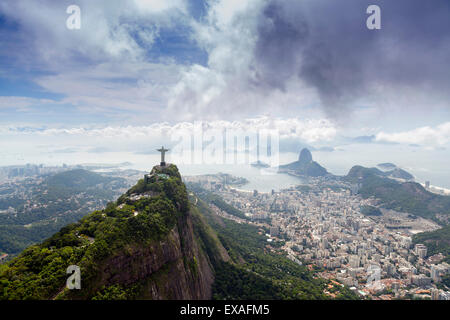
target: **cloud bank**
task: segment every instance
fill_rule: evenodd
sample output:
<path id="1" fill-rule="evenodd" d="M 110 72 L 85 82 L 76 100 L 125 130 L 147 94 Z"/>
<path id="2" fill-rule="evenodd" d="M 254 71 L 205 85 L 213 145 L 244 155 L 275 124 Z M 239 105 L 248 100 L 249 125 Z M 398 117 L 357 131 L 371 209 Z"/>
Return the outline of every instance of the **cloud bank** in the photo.
<path id="1" fill-rule="evenodd" d="M 407 144 L 412 144 L 421 145 L 427 147 L 437 147 L 447 145 L 450 141 L 450 122 L 445 122 L 433 128 L 428 126 L 417 128 L 413 130 L 401 132 L 393 133 L 389 133 L 381 132 L 376 135 L 375 140 L 381 142 L 385 142 Z"/>
<path id="2" fill-rule="evenodd" d="M 181 122 L 172 125 L 166 122 L 160 123 L 156 123 L 146 126 L 109 126 L 100 128 L 90 127 L 57 128 L 4 126 L 0 127 L 0 133 L 5 135 L 18 136 L 30 135 L 49 136 L 53 136 L 62 138 L 71 136 L 80 137 L 84 139 L 96 138 L 103 139 L 152 139 L 157 140 L 164 136 L 168 138 L 186 130 L 191 132 L 196 127 L 200 126 L 204 129 L 245 131 L 274 130 L 278 132 L 281 139 L 295 138 L 308 143 L 331 141 L 337 135 L 337 130 L 331 122 L 325 119 L 317 120 L 302 120 L 294 118 L 288 119 L 274 119 L 266 117 L 259 117 L 261 118 L 248 119 L 240 121 L 227 121 L 223 120 L 199 122 Z"/>
<path id="3" fill-rule="evenodd" d="M 1 34 L 1 56 L 17 67 L 33 71 L 32 80 L 46 92 L 63 95 L 62 103 L 69 103 L 84 111 L 104 113 L 113 117 L 121 113 L 134 121 L 237 120 L 263 114 L 288 117 L 308 116 L 327 117 L 343 124 L 349 123 L 353 111 L 364 105 L 386 112 L 393 110 L 406 110 L 410 113 L 427 109 L 449 109 L 450 82 L 448 70 L 442 67 L 450 62 L 450 38 L 449 1 L 436 0 L 432 3 L 416 0 L 348 0 L 338 1 L 316 0 L 210 0 L 204 1 L 203 10 L 193 13 L 193 1 L 181 0 L 77 1 L 82 9 L 82 29 L 75 32 L 65 29 L 65 4 L 48 0 L 38 2 L 7 0 L 0 3 L 0 12 L 9 25 L 8 36 Z M 366 29 L 366 8 L 371 4 L 380 5 L 382 12 L 382 30 L 373 31 Z"/>
<path id="4" fill-rule="evenodd" d="M 450 75 L 447 67 L 450 63 L 450 2 L 443 0 L 428 2 L 416 0 L 301 0 L 127 0 L 77 0 L 82 10 L 82 30 L 70 31 L 65 26 L 67 3 L 51 1 L 2 0 L 0 4 L 0 120 L 2 139 L 46 145 L 60 145 L 53 150 L 71 150 L 82 149 L 104 152 L 112 147 L 144 153 L 150 146 L 184 128 L 191 128 L 197 120 L 216 128 L 273 128 L 278 129 L 286 151 L 293 151 L 305 144 L 323 150 L 346 143 L 395 143 L 442 147 L 449 145 L 448 122 L 450 111 Z M 382 30 L 373 31 L 366 29 L 366 8 L 371 4 L 380 5 L 382 15 Z M 364 137 L 349 142 L 342 137 Z M 27 90 L 28 82 L 39 89 Z M 2 89 L 5 83 L 16 90 Z"/>
<path id="5" fill-rule="evenodd" d="M 428 108 L 449 108 L 450 82 L 448 70 L 441 67 L 448 64 L 450 55 L 450 21 L 447 16 L 449 9 L 449 1 L 439 0 L 429 4 L 422 1 L 366 1 L 356 0 L 334 1 L 319 0 L 287 1 L 271 0 L 263 1 L 252 0 L 248 1 L 210 1 L 210 9 L 204 22 L 195 24 L 196 38 L 199 43 L 208 53 L 208 64 L 206 68 L 194 66 L 184 74 L 169 104 L 172 110 L 182 109 L 186 114 L 198 116 L 239 114 L 245 112 L 271 111 L 281 112 L 280 103 L 285 109 L 299 109 L 309 105 L 320 106 L 331 119 L 347 121 L 351 111 L 361 105 L 371 106 L 388 111 L 394 109 L 407 109 L 411 112 Z M 366 29 L 366 7 L 375 3 L 382 7 L 382 30 L 374 31 Z"/>

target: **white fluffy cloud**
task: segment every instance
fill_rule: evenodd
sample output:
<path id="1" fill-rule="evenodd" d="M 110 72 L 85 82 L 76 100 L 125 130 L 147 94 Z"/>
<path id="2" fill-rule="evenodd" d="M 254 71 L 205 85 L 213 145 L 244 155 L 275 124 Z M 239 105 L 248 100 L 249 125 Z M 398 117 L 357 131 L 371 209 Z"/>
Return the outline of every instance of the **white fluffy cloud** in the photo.
<path id="1" fill-rule="evenodd" d="M 290 146 L 293 140 L 301 144 L 310 143 L 315 145 L 323 143 L 327 144 L 337 134 L 337 130 L 326 120 L 274 119 L 266 117 L 237 121 L 216 120 L 207 122 L 181 122 L 174 124 L 160 122 L 148 125 L 132 125 L 93 127 L 88 126 L 78 127 L 53 127 L 49 128 L 32 126 L 0 126 L 0 148 L 9 152 L 0 155 L 0 164 L 14 164 L 26 162 L 53 163 L 70 162 L 68 163 L 139 161 L 148 161 L 147 157 L 155 152 L 156 147 L 163 144 L 173 149 L 177 146 L 183 146 L 185 141 L 179 139 L 199 132 L 195 130 L 200 125 L 213 131 L 204 131 L 204 142 L 210 141 L 208 134 L 217 134 L 218 130 L 226 130 L 227 134 L 244 135 L 252 136 L 261 130 L 269 129 L 273 138 L 274 129 L 279 131 L 279 139 L 280 151 L 299 151 L 296 144 L 294 149 L 285 147 Z M 126 153 L 126 158 L 122 155 Z"/>
<path id="2" fill-rule="evenodd" d="M 170 89 L 177 83 L 183 66 L 164 56 L 151 59 L 147 56 L 152 49 L 161 28 L 171 28 L 176 25 L 187 25 L 190 18 L 186 10 L 186 0 L 134 0 L 124 1 L 112 0 L 108 1 L 102 0 L 97 1 L 81 0 L 76 3 L 81 9 L 81 30 L 67 30 L 65 21 L 69 17 L 63 4 L 56 5 L 54 1 L 44 0 L 39 2 L 5 0 L 0 3 L 0 11 L 12 21 L 17 22 L 20 33 L 15 35 L 21 44 L 21 50 L 8 50 L 8 46 L 16 46 L 14 38 L 2 40 L 1 54 L 6 56 L 10 55 L 20 66 L 37 73 L 28 77 L 46 92 L 63 96 L 59 102 L 63 105 L 74 105 L 82 112 L 102 114 L 106 116 L 122 113 L 126 119 L 136 118 L 143 121 L 160 121 L 161 112 L 166 106 Z M 23 97 L 1 99 L 0 105 L 23 110 L 24 106 L 39 106 L 38 99 Z M 47 102 L 42 100 L 41 105 Z"/>
<path id="3" fill-rule="evenodd" d="M 184 20 L 189 19 L 186 15 L 186 0 L 131 0 L 127 1 L 113 0 L 100 0 L 96 1 L 80 0 L 76 3 L 81 9 L 81 29 L 75 31 L 66 29 L 66 20 L 69 16 L 66 11 L 64 4 L 55 5 L 55 1 L 45 0 L 39 2 L 22 0 L 7 0 L 0 3 L 0 10 L 9 18 L 18 22 L 22 31 L 21 41 L 25 41 L 29 49 L 14 53 L 21 56 L 23 60 L 34 64 L 43 63 L 47 69 L 51 67 L 58 71 L 64 64 L 77 65 L 77 59 L 82 59 L 97 62 L 113 59 L 132 61 L 142 61 L 158 33 L 160 27 L 169 26 Z"/>
<path id="4" fill-rule="evenodd" d="M 442 146 L 446 145 L 450 143 L 450 122 L 445 122 L 435 127 L 431 127 L 427 126 L 418 128 L 408 131 L 393 133 L 389 133 L 381 132 L 376 135 L 376 141 L 382 142 L 386 142 L 408 144 L 415 144 L 432 147 L 438 146 Z"/>
<path id="5" fill-rule="evenodd" d="M 100 112 L 106 115 L 119 112 L 127 109 L 128 113 L 124 118 L 128 119 L 133 118 L 133 114 L 139 115 L 142 121 L 150 121 L 161 120 L 160 116 L 155 119 L 168 98 L 169 89 L 179 80 L 180 67 L 173 63 L 124 63 L 120 64 L 112 63 L 103 63 L 90 68 L 86 68 L 79 70 L 68 70 L 62 73 L 41 77 L 35 81 L 46 90 L 64 95 L 63 103 L 68 103 L 78 107 L 85 112 Z"/>
<path id="6" fill-rule="evenodd" d="M 61 104 L 77 106 L 82 119 L 88 113 L 108 117 L 112 122 L 118 119 L 138 125 L 162 121 L 174 122 L 201 120 L 236 120 L 263 115 L 288 118 L 324 118 L 324 109 L 329 110 L 317 87 L 343 82 L 358 83 L 357 73 L 352 72 L 353 61 L 341 65 L 342 73 L 335 73 L 330 63 L 343 58 L 348 46 L 337 37 L 338 50 L 342 42 L 345 50 L 337 52 L 337 56 L 305 55 L 303 44 L 315 41 L 314 21 L 337 20 L 322 27 L 326 30 L 339 33 L 340 19 L 348 18 L 331 11 L 334 7 L 323 1 L 209 0 L 204 18 L 197 20 L 190 16 L 188 0 L 77 0 L 82 12 L 82 29 L 75 31 L 67 30 L 65 4 L 57 4 L 52 0 L 33 1 L 21 0 L 2 0 L 0 4 L 2 13 L 20 26 L 20 35 L 15 40 L 21 43 L 19 51 L 7 50 L 9 43 L 2 43 L 2 54 L 10 51 L 24 68 L 41 71 L 31 79 L 47 92 L 62 95 Z M 387 112 L 401 109 L 401 115 L 394 120 L 399 122 L 426 104 L 428 109 L 448 109 L 446 95 L 430 94 L 430 87 L 392 85 L 391 82 L 374 81 L 367 93 L 358 93 L 357 105 L 374 107 L 363 126 L 377 126 L 382 121 L 384 126 Z M 187 33 L 179 37 L 191 37 L 206 53 L 208 61 L 204 65 L 176 62 L 165 56 L 165 51 L 175 51 L 185 45 L 178 42 L 177 34 L 172 34 L 159 50 L 152 51 L 158 44 L 157 40 L 163 29 L 176 33 L 180 29 Z M 39 100 L 19 97 L 9 101 L 7 106 L 21 108 L 39 104 Z M 308 81 L 300 74 L 302 63 L 309 58 L 314 58 L 310 62 L 317 70 Z M 348 127 L 361 123 L 361 117 L 354 111 L 355 122 L 351 123 L 350 109 L 338 109 Z M 330 134 L 327 130 L 312 131 L 304 139 L 310 140 Z M 308 7 L 318 14 L 314 2 L 325 10 L 323 14 L 308 16 Z M 386 67 L 366 71 L 375 75 L 393 69 Z M 390 60 L 404 54 L 403 46 Z M 438 54 L 444 57 L 447 51 L 439 47 Z M 320 38 L 325 43 L 333 44 L 326 37 Z M 363 49 L 370 50 L 360 44 L 356 51 Z M 324 81 L 331 76 L 331 84 Z M 302 38 L 303 32 L 312 33 Z M 0 107 L 7 105 L 0 101 Z"/>
<path id="7" fill-rule="evenodd" d="M 267 130 L 275 130 L 279 132 L 280 140 L 284 139 L 293 138 L 309 143 L 332 141 L 337 133 L 337 129 L 329 121 L 324 119 L 314 120 L 301 120 L 297 118 L 285 119 L 273 119 L 266 117 L 259 117 L 261 118 L 248 119 L 240 121 L 226 121 L 222 120 L 199 122 L 180 122 L 172 125 L 168 123 L 156 123 L 144 126 L 108 126 L 100 128 L 84 127 L 60 128 L 43 128 L 4 126 L 0 128 L 0 134 L 12 136 L 39 136 L 43 138 L 48 137 L 56 137 L 63 140 L 68 139 L 73 139 L 79 141 L 86 141 L 90 147 L 90 143 L 96 141 L 97 143 L 122 140 L 130 144 L 153 143 L 163 138 L 169 138 L 187 130 L 193 130 L 194 126 L 201 124 L 206 128 L 249 131 Z"/>
<path id="8" fill-rule="evenodd" d="M 139 10 L 152 13 L 158 13 L 176 8 L 176 9 L 184 11 L 186 11 L 186 5 L 187 5 L 185 0 L 134 0 L 134 2 L 137 6 Z"/>
<path id="9" fill-rule="evenodd" d="M 194 36 L 199 46 L 205 49 L 208 54 L 208 63 L 206 67 L 195 65 L 183 71 L 181 78 L 173 90 L 168 103 L 169 110 L 175 114 L 183 114 L 186 119 L 226 119 L 252 116 L 261 114 L 280 115 L 288 116 L 290 111 L 295 108 L 298 116 L 302 111 L 302 107 L 318 104 L 318 98 L 316 92 L 305 86 L 298 78 L 286 79 L 285 90 L 262 88 L 259 70 L 254 61 L 255 47 L 257 40 L 258 19 L 266 2 L 261 0 L 233 1 L 226 0 L 210 1 L 208 13 L 205 19 L 200 22 L 193 21 Z"/>

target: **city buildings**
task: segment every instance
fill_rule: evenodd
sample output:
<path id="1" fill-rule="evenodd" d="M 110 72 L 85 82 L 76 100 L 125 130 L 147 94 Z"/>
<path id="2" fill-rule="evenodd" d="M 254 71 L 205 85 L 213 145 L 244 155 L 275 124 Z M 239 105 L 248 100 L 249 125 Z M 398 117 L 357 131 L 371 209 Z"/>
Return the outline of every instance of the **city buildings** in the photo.
<path id="1" fill-rule="evenodd" d="M 282 248 L 291 257 L 306 265 L 314 265 L 322 270 L 319 274 L 328 279 L 334 279 L 352 288 L 362 296 L 368 296 L 374 299 L 401 299 L 415 297 L 425 299 L 437 298 L 444 299 L 450 294 L 437 287 L 444 275 L 450 272 L 449 265 L 445 263 L 438 264 L 444 256 L 436 255 L 429 257 L 426 245 L 412 243 L 413 232 L 420 228 L 424 231 L 436 230 L 436 225 L 428 221 L 411 219 L 406 215 L 390 211 L 381 217 L 366 216 L 360 211 L 363 206 L 377 206 L 377 199 L 364 199 L 353 191 L 351 185 L 340 184 L 331 186 L 328 180 L 325 185 L 319 178 L 310 180 L 307 187 L 303 186 L 267 193 L 236 190 L 224 184 L 219 189 L 211 190 L 221 196 L 224 201 L 245 213 L 250 219 L 246 221 L 229 215 L 215 207 L 216 213 L 243 223 L 252 223 L 267 229 L 272 243 L 285 241 Z M 197 182 L 206 187 L 211 183 L 203 183 L 197 176 Z"/>

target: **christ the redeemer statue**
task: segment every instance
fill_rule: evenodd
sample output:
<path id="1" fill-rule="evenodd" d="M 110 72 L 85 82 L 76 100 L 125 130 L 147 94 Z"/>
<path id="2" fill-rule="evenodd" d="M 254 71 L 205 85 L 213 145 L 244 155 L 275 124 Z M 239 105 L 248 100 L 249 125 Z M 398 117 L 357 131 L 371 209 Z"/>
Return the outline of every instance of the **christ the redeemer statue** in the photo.
<path id="1" fill-rule="evenodd" d="M 165 159 L 165 153 L 169 151 L 169 149 L 165 149 L 163 145 L 161 148 L 162 149 L 157 149 L 157 151 L 161 152 L 161 161 L 160 166 L 166 166 Z"/>

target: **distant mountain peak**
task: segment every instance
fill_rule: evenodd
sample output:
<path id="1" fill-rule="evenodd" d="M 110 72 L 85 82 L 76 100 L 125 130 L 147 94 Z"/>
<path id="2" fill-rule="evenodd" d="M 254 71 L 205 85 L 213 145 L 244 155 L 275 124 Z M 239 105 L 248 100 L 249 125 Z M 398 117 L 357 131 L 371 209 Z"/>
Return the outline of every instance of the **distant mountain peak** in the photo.
<path id="1" fill-rule="evenodd" d="M 300 153 L 298 161 L 293 162 L 289 164 L 283 165 L 279 167 L 279 172 L 283 172 L 290 171 L 296 174 L 304 176 L 316 177 L 320 176 L 324 176 L 328 174 L 327 170 L 319 164 L 313 160 L 311 152 L 307 148 L 303 148 Z"/>
<path id="2" fill-rule="evenodd" d="M 313 160 L 311 152 L 306 148 L 303 148 L 300 153 L 298 161 L 306 164 L 312 162 Z"/>
<path id="3" fill-rule="evenodd" d="M 351 168 L 347 176 L 353 178 L 365 178 L 370 175 L 375 175 L 380 177 L 384 177 L 394 179 L 398 179 L 406 181 L 414 181 L 414 176 L 408 172 L 402 169 L 391 163 L 385 163 L 381 164 L 378 164 L 377 167 L 369 168 L 364 167 L 357 165 Z"/>

